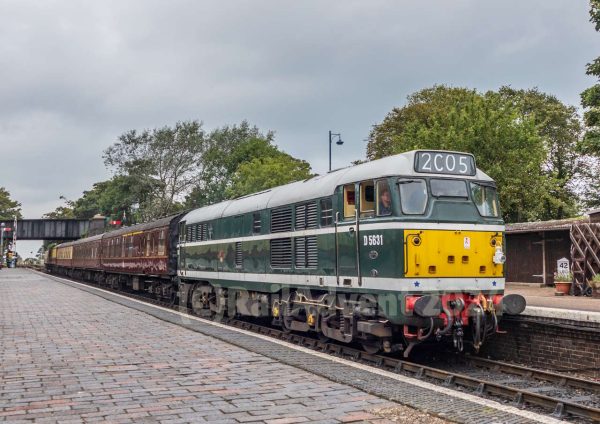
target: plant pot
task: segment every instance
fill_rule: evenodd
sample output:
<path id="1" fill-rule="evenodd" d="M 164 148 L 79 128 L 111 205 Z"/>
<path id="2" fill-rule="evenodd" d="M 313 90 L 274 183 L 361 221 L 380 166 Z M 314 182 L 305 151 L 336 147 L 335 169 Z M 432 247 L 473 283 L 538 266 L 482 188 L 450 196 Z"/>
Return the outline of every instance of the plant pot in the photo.
<path id="1" fill-rule="evenodd" d="M 568 295 L 570 291 L 572 283 L 571 282 L 567 282 L 555 281 L 555 294 L 558 295 Z"/>

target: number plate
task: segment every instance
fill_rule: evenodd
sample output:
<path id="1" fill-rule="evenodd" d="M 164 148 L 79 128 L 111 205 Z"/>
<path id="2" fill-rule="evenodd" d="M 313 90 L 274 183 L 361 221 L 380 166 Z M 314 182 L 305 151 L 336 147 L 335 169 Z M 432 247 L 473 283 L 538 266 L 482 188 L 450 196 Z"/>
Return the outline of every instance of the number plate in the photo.
<path id="1" fill-rule="evenodd" d="M 475 161 L 472 155 L 456 153 L 440 152 L 433 152 L 421 151 L 416 153 L 415 158 L 415 171 L 421 173 L 447 174 L 458 175 L 474 176 L 476 173 Z"/>

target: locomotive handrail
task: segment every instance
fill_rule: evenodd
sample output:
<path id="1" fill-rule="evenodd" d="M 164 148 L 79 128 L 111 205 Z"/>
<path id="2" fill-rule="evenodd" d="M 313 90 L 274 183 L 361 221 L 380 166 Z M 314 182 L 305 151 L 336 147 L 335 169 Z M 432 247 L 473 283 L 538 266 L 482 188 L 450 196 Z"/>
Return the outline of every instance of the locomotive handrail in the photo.
<path id="1" fill-rule="evenodd" d="M 362 286 L 362 281 L 360 261 L 360 246 L 359 242 L 360 242 L 359 232 L 360 228 L 359 219 L 359 213 L 358 209 L 355 209 L 355 223 L 356 227 L 355 236 L 356 263 L 357 273 L 357 282 L 359 287 Z"/>
<path id="2" fill-rule="evenodd" d="M 336 283 L 339 287 L 340 282 L 339 281 L 339 239 L 338 228 L 340 212 L 338 211 L 337 210 L 335 217 L 335 221 L 334 225 L 335 229 L 335 265 L 336 279 Z"/>

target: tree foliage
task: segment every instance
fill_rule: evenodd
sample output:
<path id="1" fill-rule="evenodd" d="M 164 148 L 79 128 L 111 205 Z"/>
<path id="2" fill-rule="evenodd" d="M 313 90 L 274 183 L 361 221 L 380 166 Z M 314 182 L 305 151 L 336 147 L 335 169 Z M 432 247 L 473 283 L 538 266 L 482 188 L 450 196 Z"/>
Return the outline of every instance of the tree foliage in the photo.
<path id="1" fill-rule="evenodd" d="M 581 144 L 581 152 L 586 155 L 587 167 L 585 168 L 587 172 L 583 186 L 583 192 L 584 204 L 591 208 L 600 207 L 600 181 L 598 177 L 600 168 L 600 56 L 586 65 L 586 74 L 598 78 L 598 82 L 581 93 L 581 100 L 584 110 L 584 122 L 586 126 L 586 131 Z M 594 24 L 596 31 L 600 31 L 600 0 L 590 0 L 590 21 Z"/>
<path id="2" fill-rule="evenodd" d="M 510 222 L 567 217 L 575 211 L 575 200 L 571 183 L 576 167 L 576 156 L 574 152 L 579 132 L 575 110 L 564 105 L 555 98 L 535 90 L 515 90 L 505 86 L 497 92 L 480 93 L 475 90 L 442 86 L 433 86 L 410 95 L 406 106 L 393 109 L 380 124 L 373 126 L 366 153 L 371 160 L 392 154 L 415 149 L 438 149 L 470 152 L 475 155 L 478 166 L 496 180 L 503 207 L 504 218 Z"/>
<path id="3" fill-rule="evenodd" d="M 56 219 L 63 218 L 91 219 L 94 215 L 98 214 L 115 219 L 124 220 L 128 223 L 136 223 L 144 220 L 138 205 L 147 203 L 147 199 L 153 192 L 153 181 L 139 180 L 136 176 L 124 175 L 118 175 L 109 180 L 95 183 L 91 190 L 84 191 L 82 196 L 74 201 L 61 197 L 65 201 L 65 205 L 58 206 L 55 211 L 45 214 L 44 217 Z"/>
<path id="4" fill-rule="evenodd" d="M 232 194 L 231 188 L 233 177 L 240 165 L 251 161 L 257 158 L 267 158 L 281 154 L 277 147 L 272 144 L 274 136 L 272 132 L 263 133 L 255 126 L 251 126 L 247 121 L 243 121 L 238 125 L 225 126 L 212 131 L 206 138 L 205 143 L 206 147 L 201 159 L 201 173 L 197 184 L 187 199 L 186 205 L 190 208 L 198 207 L 222 201 L 229 198 Z"/>
<path id="5" fill-rule="evenodd" d="M 285 153 L 280 153 L 276 155 L 259 158 L 255 158 L 249 161 L 241 163 L 232 177 L 232 184 L 227 190 L 228 196 L 233 198 L 242 196 L 292 182 L 302 180 L 312 176 L 310 165 L 305 161 L 296 159 Z"/>
<path id="6" fill-rule="evenodd" d="M 311 175 L 308 163 L 294 158 L 278 149 L 273 143 L 274 133 L 268 132 L 264 133 L 244 120 L 238 125 L 224 126 L 206 134 L 199 121 L 177 122 L 174 128 L 167 127 L 139 132 L 135 130 L 128 131 L 119 137 L 118 141 L 107 149 L 104 154 L 105 165 L 116 173 L 110 180 L 96 183 L 78 199 L 74 201 L 65 199 L 66 203 L 44 216 L 51 218 L 74 218 L 89 219 L 98 213 L 116 219 L 127 217 L 127 223 L 143 222 L 187 208 L 191 209 L 308 177 Z"/>
<path id="7" fill-rule="evenodd" d="M 0 220 L 12 220 L 15 216 L 19 219 L 23 218 L 22 217 L 21 210 L 21 204 L 17 201 L 11 199 L 10 194 L 4 187 L 0 187 Z"/>
<path id="8" fill-rule="evenodd" d="M 120 136 L 118 142 L 106 149 L 104 153 L 105 165 L 114 170 L 117 176 L 128 177 L 127 183 L 134 182 L 142 185 L 145 191 L 140 208 L 142 219 L 147 220 L 167 215 L 181 209 L 183 200 L 197 182 L 201 171 L 201 161 L 204 150 L 205 135 L 200 121 L 184 121 L 176 123 L 174 127 L 165 127 L 139 132 L 133 129 Z"/>

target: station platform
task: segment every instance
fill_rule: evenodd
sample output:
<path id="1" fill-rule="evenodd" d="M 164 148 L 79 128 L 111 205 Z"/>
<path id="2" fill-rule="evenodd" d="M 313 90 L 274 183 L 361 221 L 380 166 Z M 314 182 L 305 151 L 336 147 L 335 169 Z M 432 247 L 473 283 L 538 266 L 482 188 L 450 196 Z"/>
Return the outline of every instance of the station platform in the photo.
<path id="1" fill-rule="evenodd" d="M 542 287 L 538 284 L 526 283 L 516 283 L 506 282 L 505 294 L 515 293 L 523 295 L 526 299 L 527 303 L 527 307 L 523 315 L 545 318 L 563 319 L 574 321 L 600 323 L 600 299 L 587 297 L 575 296 L 556 296 L 554 287 Z"/>
<path id="2" fill-rule="evenodd" d="M 549 417 L 421 381 L 348 361 L 194 317 L 65 280 L 22 269 L 0 270 L 0 422 L 137 422 L 160 423 L 207 422 L 233 423 L 248 422 L 279 424 L 306 422 L 336 423 L 341 422 L 406 423 L 425 422 L 439 424 L 450 422 L 471 422 L 552 423 L 557 421 Z"/>

